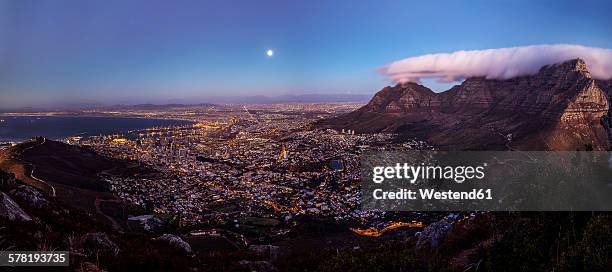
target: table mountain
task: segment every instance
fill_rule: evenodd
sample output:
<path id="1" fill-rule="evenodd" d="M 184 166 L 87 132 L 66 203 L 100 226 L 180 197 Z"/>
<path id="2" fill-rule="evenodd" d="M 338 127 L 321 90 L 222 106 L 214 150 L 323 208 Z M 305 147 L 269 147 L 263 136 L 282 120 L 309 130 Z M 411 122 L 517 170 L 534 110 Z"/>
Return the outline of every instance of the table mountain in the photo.
<path id="1" fill-rule="evenodd" d="M 488 79 L 481 77 L 470 78 L 446 91 L 437 93 L 417 83 L 405 83 L 383 89 L 376 94 L 367 105 L 351 113 L 320 122 L 319 126 L 340 129 L 352 129 L 359 133 L 394 132 L 407 136 L 421 138 L 443 149 L 452 150 L 500 150 L 511 149 L 534 150 L 569 150 L 584 149 L 586 144 L 590 144 L 596 149 L 604 149 L 610 146 L 605 127 L 602 124 L 602 117 L 608 114 L 609 108 L 608 96 L 612 96 L 612 81 L 593 80 L 583 59 L 575 59 L 561 63 L 542 67 L 537 74 L 504 80 Z"/>

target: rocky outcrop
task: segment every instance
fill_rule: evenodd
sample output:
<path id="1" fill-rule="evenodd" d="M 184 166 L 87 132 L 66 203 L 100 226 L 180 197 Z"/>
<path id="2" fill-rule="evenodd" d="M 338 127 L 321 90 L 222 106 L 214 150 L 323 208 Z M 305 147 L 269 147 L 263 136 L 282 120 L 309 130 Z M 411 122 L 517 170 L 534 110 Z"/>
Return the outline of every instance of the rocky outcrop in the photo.
<path id="1" fill-rule="evenodd" d="M 117 256 L 119 252 L 119 248 L 105 233 L 99 232 L 97 233 L 88 233 L 84 235 L 82 239 L 85 249 L 94 255 L 101 255 L 111 257 Z"/>
<path id="2" fill-rule="evenodd" d="M 610 107 L 610 108 L 607 115 L 602 117 L 602 125 L 605 127 L 608 134 L 608 140 L 610 144 L 610 148 L 608 149 L 612 149 L 612 107 Z M 612 79 L 608 80 L 598 80 L 596 81 L 598 86 L 606 93 L 608 97 L 608 101 L 609 105 L 612 105 Z"/>
<path id="3" fill-rule="evenodd" d="M 436 249 L 440 244 L 442 240 L 446 235 L 452 228 L 452 224 L 446 220 L 444 219 L 429 225 L 422 231 L 416 234 L 417 240 L 417 245 L 416 243 L 417 248 L 423 248 Z"/>
<path id="4" fill-rule="evenodd" d="M 610 99 L 612 96 L 612 79 L 608 79 L 610 80 L 596 80 L 597 84 L 608 96 Z"/>
<path id="5" fill-rule="evenodd" d="M 42 208 L 47 208 L 48 202 L 40 192 L 30 186 L 24 185 L 18 185 L 16 188 L 10 191 L 10 194 L 17 199 L 22 201 L 28 205 L 28 206 L 37 208 L 41 209 Z"/>
<path id="6" fill-rule="evenodd" d="M 142 230 L 146 232 L 156 232 L 162 230 L 164 226 L 164 222 L 156 216 L 152 215 L 142 215 L 138 216 L 128 217 L 128 225 L 132 228 L 138 230 Z"/>
<path id="7" fill-rule="evenodd" d="M 157 241 L 165 243 L 171 247 L 185 254 L 191 254 L 192 252 L 191 246 L 186 242 L 179 237 L 175 235 L 169 234 L 165 234 L 155 239 L 155 241 Z"/>
<path id="8" fill-rule="evenodd" d="M 436 93 L 423 86 L 413 83 L 399 84 L 393 87 L 387 87 L 377 93 L 367 105 L 349 114 L 321 122 L 320 126 L 341 129 L 352 129 L 359 133 L 394 132 L 423 139 L 443 149 L 453 150 L 504 149 L 512 148 L 534 150 L 575 150 L 589 143 L 599 149 L 607 148 L 609 144 L 606 132 L 600 121 L 601 117 L 607 114 L 609 107 L 608 96 L 597 81 L 592 78 L 584 61 L 579 58 L 566 62 L 542 67 L 537 74 L 504 80 L 496 80 L 480 77 L 470 78 L 442 93 Z"/>
<path id="9" fill-rule="evenodd" d="M 32 217 L 28 215 L 25 211 L 23 211 L 17 203 L 7 195 L 0 191 L 0 218 L 9 222 L 28 222 L 32 221 Z"/>

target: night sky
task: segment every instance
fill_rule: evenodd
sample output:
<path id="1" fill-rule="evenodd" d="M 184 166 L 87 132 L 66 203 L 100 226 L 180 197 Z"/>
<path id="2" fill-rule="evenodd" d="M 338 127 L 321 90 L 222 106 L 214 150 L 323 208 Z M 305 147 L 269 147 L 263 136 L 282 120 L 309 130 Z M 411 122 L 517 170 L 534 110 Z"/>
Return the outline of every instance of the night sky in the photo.
<path id="1" fill-rule="evenodd" d="M 78 103 L 198 103 L 214 97 L 316 93 L 373 93 L 392 82 L 376 72 L 378 68 L 399 59 L 431 53 L 528 45 L 565 43 L 612 49 L 612 1 L 424 1 L 420 4 L 403 1 L 189 1 L 81 1 L 52 1 L 0 0 L 0 107 L 39 106 Z M 425 82 L 436 90 L 444 90 L 448 86 L 432 82 Z M 266 55 L 268 49 L 275 51 L 272 57 Z"/>

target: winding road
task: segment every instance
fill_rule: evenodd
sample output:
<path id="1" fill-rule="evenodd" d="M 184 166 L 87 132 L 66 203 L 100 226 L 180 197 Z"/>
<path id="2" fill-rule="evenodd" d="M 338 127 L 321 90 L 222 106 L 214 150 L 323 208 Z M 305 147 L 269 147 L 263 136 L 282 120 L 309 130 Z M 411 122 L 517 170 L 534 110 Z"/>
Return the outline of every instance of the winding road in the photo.
<path id="1" fill-rule="evenodd" d="M 44 140 L 40 143 L 26 148 L 22 149 L 17 156 L 13 155 L 13 158 L 27 164 L 31 167 L 31 170 L 29 175 L 32 179 L 42 183 L 44 184 L 51 189 L 51 193 L 52 197 L 56 197 L 56 191 L 54 187 L 52 185 L 45 181 L 41 179 L 34 176 L 34 173 L 36 169 L 36 165 L 33 164 L 20 158 L 19 158 L 25 151 L 44 144 L 46 143 L 46 138 L 41 138 Z"/>

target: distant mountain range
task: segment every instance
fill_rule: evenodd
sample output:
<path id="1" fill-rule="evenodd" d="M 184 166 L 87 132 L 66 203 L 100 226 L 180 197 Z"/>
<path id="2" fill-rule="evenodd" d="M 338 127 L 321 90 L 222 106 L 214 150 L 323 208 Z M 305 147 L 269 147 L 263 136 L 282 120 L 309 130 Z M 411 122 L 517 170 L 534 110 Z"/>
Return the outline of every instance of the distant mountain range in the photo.
<path id="1" fill-rule="evenodd" d="M 0 113 L 22 113 L 45 112 L 69 112 L 78 113 L 84 110 L 89 110 L 93 109 L 100 110 L 161 110 L 174 108 L 197 107 L 204 108 L 216 105 L 215 104 L 205 103 L 201 103 L 199 104 L 154 104 L 120 105 L 114 105 L 90 104 L 78 106 L 78 105 L 47 107 L 27 107 L 12 109 L 0 109 Z"/>
<path id="2" fill-rule="evenodd" d="M 199 104 L 147 104 L 127 105 L 123 105 L 103 106 L 97 107 L 98 109 L 115 110 L 161 110 L 175 108 L 195 107 L 204 108 L 214 106 L 214 104 L 206 103 L 201 103 Z"/>
<path id="3" fill-rule="evenodd" d="M 297 95 L 263 96 L 264 95 L 254 96 L 217 97 L 206 99 L 197 99 L 207 101 L 211 103 L 185 103 L 155 104 L 151 103 L 130 105 L 130 104 L 105 105 L 100 103 L 67 104 L 62 106 L 34 107 L 10 108 L 0 109 L 0 113 L 5 112 L 20 112 L 24 113 L 48 111 L 76 111 L 90 109 L 125 110 L 158 110 L 172 108 L 195 107 L 208 107 L 217 104 L 271 104 L 294 103 L 367 103 L 372 96 L 371 94 L 301 94 Z"/>
<path id="4" fill-rule="evenodd" d="M 458 150 L 524 149 L 529 150 L 585 150 L 585 144 L 591 145 L 596 149 L 606 149 L 610 147 L 610 140 L 608 136 L 610 102 L 609 98 L 612 94 L 612 80 L 602 81 L 593 79 L 584 60 L 576 59 L 557 64 L 542 67 L 537 74 L 504 80 L 496 80 L 480 77 L 470 78 L 444 92 L 436 93 L 424 86 L 413 83 L 407 83 L 385 88 L 378 92 L 367 105 L 355 111 L 342 116 L 322 121 L 319 126 L 340 129 L 353 129 L 357 132 L 367 133 L 376 132 L 395 132 L 407 136 L 421 138 L 443 149 Z"/>
<path id="5" fill-rule="evenodd" d="M 372 94 L 302 94 L 298 95 L 265 96 L 250 96 L 230 98 L 223 99 L 213 100 L 217 103 L 221 102 L 230 103 L 260 104 L 296 103 L 367 103 L 372 98 Z"/>

